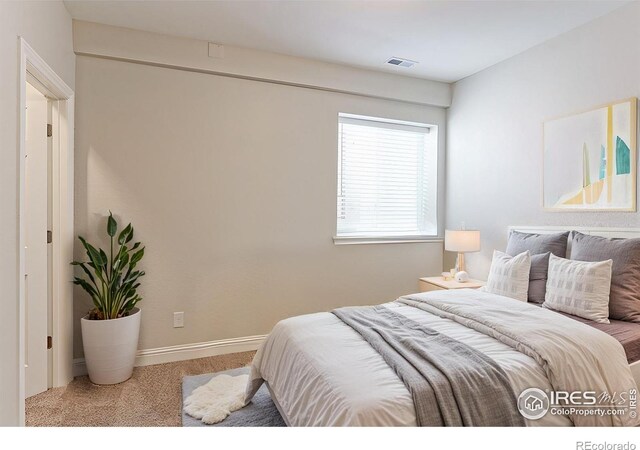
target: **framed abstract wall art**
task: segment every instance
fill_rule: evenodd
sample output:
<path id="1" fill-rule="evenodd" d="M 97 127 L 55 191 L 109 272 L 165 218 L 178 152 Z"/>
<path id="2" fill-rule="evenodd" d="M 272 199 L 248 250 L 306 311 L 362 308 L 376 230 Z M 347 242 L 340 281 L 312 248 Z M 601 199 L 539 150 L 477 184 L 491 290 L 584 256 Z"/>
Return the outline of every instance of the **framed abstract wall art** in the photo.
<path id="1" fill-rule="evenodd" d="M 636 211 L 637 149 L 637 97 L 609 104 L 581 113 L 550 120 L 544 123 L 543 204 L 545 209 L 560 211 Z"/>

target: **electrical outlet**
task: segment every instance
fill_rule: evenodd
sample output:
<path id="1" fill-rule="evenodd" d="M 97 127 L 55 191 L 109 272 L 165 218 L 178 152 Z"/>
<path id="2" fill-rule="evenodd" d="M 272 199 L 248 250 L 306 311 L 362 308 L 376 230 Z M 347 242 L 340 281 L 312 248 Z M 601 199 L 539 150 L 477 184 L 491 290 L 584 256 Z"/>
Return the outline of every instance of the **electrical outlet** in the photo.
<path id="1" fill-rule="evenodd" d="M 184 327 L 184 312 L 174 312 L 173 319 L 173 327 L 176 328 L 180 328 Z"/>

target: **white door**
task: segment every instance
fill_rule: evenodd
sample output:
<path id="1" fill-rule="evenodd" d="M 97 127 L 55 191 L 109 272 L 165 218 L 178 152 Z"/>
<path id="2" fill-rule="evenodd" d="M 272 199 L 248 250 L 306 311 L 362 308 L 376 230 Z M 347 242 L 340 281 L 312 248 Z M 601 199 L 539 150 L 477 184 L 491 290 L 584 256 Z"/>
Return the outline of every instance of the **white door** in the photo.
<path id="1" fill-rule="evenodd" d="M 25 279 L 25 356 L 26 396 L 28 397 L 47 390 L 49 382 L 49 372 L 47 336 L 48 336 L 49 272 L 47 235 L 48 215 L 48 159 L 47 114 L 48 100 L 31 85 L 27 84 L 27 104 L 25 136 L 26 140 L 25 173 L 25 263 L 26 272 Z"/>

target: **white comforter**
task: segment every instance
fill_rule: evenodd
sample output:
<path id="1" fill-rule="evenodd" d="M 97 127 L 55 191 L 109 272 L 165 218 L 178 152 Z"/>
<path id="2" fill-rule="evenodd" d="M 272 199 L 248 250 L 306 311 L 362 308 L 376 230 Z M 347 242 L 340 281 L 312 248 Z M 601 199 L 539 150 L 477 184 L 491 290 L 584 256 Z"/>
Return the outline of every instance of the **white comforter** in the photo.
<path id="1" fill-rule="evenodd" d="M 331 313 L 317 313 L 283 320 L 276 325 L 254 358 L 248 389 L 249 397 L 263 379 L 267 381 L 287 421 L 294 426 L 411 426 L 416 424 L 413 402 L 407 389 L 381 357 L 361 336 Z M 492 337 L 463 324 L 399 302 L 393 302 L 384 305 L 403 315 L 473 347 L 495 360 L 506 373 L 516 396 L 526 388 L 535 387 L 545 390 L 561 389 L 550 381 L 549 370 L 571 373 L 576 382 L 571 386 L 589 390 L 603 384 L 612 389 L 621 388 L 630 389 L 636 387 L 627 364 L 624 351 L 617 341 L 604 333 L 550 311 L 503 297 L 471 290 L 418 293 L 416 298 L 464 304 L 472 300 L 480 312 L 484 303 L 495 312 L 497 303 L 514 311 L 506 316 L 517 321 L 518 309 L 526 308 L 527 316 L 540 315 L 541 324 L 551 318 L 566 327 L 567 336 L 584 331 L 588 336 L 596 333 L 598 357 L 608 364 L 610 368 L 593 368 L 593 353 L 589 342 L 586 341 L 582 367 L 568 367 L 562 354 L 550 362 L 535 359 Z M 561 415 L 548 414 L 538 420 L 527 420 L 527 426 L 571 426 L 576 419 Z M 611 418 L 595 419 L 593 424 L 611 424 Z M 558 339 L 551 332 L 548 339 Z M 581 356 L 577 355 L 572 360 L 580 360 Z"/>

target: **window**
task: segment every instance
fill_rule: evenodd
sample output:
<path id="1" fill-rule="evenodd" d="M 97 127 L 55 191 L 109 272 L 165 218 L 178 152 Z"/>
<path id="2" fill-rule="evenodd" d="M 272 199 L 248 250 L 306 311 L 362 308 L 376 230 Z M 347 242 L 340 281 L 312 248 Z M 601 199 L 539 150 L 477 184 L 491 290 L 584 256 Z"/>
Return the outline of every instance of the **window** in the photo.
<path id="1" fill-rule="evenodd" d="M 375 238 L 418 239 L 437 236 L 437 126 L 345 114 L 339 114 L 339 152 L 337 208 L 337 240 L 352 238 Z"/>

